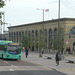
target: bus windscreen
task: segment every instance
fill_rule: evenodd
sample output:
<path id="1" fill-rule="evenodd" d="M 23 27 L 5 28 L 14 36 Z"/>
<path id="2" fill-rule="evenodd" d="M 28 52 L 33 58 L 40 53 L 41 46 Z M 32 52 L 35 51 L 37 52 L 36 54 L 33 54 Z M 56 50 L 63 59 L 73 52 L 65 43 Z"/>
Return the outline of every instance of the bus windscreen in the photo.
<path id="1" fill-rule="evenodd" d="M 20 54 L 21 52 L 21 45 L 16 43 L 9 43 L 8 46 L 8 53 L 11 54 Z"/>

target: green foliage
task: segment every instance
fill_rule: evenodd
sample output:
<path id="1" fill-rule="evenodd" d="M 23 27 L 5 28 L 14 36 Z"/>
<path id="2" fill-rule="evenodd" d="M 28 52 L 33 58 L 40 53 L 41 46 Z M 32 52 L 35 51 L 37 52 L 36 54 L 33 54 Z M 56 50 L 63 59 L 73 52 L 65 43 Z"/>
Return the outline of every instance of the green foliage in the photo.
<path id="1" fill-rule="evenodd" d="M 60 28 L 59 37 L 59 50 L 61 51 L 64 47 L 64 32 L 63 28 Z M 53 42 L 53 48 L 54 50 L 58 50 L 58 34 L 55 34 L 53 31 L 54 37 L 52 40 Z M 58 31 L 57 30 L 57 32 L 58 32 Z"/>
<path id="2" fill-rule="evenodd" d="M 34 39 L 34 45 L 36 49 L 38 46 L 38 40 L 37 42 L 38 37 L 36 36 Z"/>
<path id="3" fill-rule="evenodd" d="M 5 1 L 1 0 L 0 1 L 0 8 L 3 8 L 5 5 Z"/>
<path id="4" fill-rule="evenodd" d="M 40 49 L 45 49 L 47 44 L 46 42 L 47 36 L 44 35 L 46 34 L 45 30 L 42 29 L 40 33 L 39 31 L 39 36 L 38 40 L 39 38 L 38 45 Z"/>
<path id="5" fill-rule="evenodd" d="M 29 37 L 29 32 L 27 30 L 24 36 L 23 34 L 23 38 L 22 41 L 23 47 L 28 48 L 30 44 Z"/>
<path id="6" fill-rule="evenodd" d="M 0 1 L 0 8 L 3 8 L 5 5 L 5 1 L 1 0 Z M 1 12 L 0 13 L 0 19 L 1 19 L 3 14 L 5 13 Z M 1 22 L 1 26 L 3 24 L 2 20 Z"/>

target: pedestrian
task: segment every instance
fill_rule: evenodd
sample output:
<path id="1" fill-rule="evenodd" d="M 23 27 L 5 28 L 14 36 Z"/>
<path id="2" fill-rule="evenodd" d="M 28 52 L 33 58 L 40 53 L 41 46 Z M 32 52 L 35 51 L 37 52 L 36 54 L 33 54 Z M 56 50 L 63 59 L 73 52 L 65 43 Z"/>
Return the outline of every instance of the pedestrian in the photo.
<path id="1" fill-rule="evenodd" d="M 56 61 L 56 66 L 60 65 L 59 64 L 59 53 L 57 51 L 55 59 Z"/>
<path id="2" fill-rule="evenodd" d="M 25 48 L 25 53 L 27 59 L 28 54 L 28 50 L 29 49 Z"/>
<path id="3" fill-rule="evenodd" d="M 69 50 L 69 55 L 71 50 L 71 48 L 70 50 L 70 46 L 68 52 Z"/>

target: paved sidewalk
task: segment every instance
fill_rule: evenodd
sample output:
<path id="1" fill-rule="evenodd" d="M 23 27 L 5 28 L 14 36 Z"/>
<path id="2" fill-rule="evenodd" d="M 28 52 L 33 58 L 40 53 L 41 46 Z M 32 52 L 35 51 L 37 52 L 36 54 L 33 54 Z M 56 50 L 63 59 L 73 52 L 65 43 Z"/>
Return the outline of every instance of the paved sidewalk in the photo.
<path id="1" fill-rule="evenodd" d="M 75 57 L 71 56 L 65 56 L 65 59 L 64 60 L 60 61 L 60 62 L 59 66 L 56 66 L 55 57 L 55 55 L 49 54 L 43 54 L 43 57 L 41 58 L 39 58 L 39 53 L 31 52 L 29 53 L 28 58 L 25 57 L 25 53 L 23 51 L 22 56 L 22 60 L 24 60 L 34 63 L 41 65 L 48 68 L 48 69 L 51 68 L 58 71 L 65 73 L 69 75 L 75 75 L 75 64 L 73 63 L 68 63 L 68 61 L 66 59 L 74 59 Z M 52 58 L 53 59 L 47 59 L 46 55 L 47 56 L 48 56 Z"/>

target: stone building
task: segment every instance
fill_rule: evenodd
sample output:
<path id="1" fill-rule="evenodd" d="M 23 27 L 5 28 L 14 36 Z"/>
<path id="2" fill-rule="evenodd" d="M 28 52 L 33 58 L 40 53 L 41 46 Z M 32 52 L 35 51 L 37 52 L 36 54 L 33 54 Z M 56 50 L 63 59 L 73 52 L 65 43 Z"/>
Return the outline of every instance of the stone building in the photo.
<path id="1" fill-rule="evenodd" d="M 57 33 L 58 27 L 58 19 L 52 19 L 54 20 L 50 20 L 42 22 L 38 22 L 34 23 L 26 24 L 15 26 L 8 27 L 9 31 L 9 40 L 12 41 L 17 42 L 21 42 L 22 38 L 23 40 L 23 35 L 24 35 L 26 30 L 30 31 L 29 32 L 29 34 L 33 34 L 35 39 L 36 36 L 37 38 L 39 34 L 37 33 L 40 32 L 42 28 L 44 28 L 46 32 L 46 35 L 47 39 L 46 37 L 47 46 L 47 50 L 44 51 L 48 53 L 48 51 L 49 53 L 52 48 L 53 45 L 52 42 L 53 44 L 52 40 L 49 40 L 54 37 L 53 33 Z M 66 51 L 67 46 L 69 48 L 70 47 L 72 51 L 75 47 L 75 18 L 61 18 L 60 21 L 60 27 L 63 28 L 65 36 L 64 34 L 64 48 Z M 31 50 L 35 51 L 39 51 L 37 50 L 35 50 L 35 46 L 33 44 L 32 48 L 30 45 L 31 49 Z"/>

